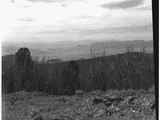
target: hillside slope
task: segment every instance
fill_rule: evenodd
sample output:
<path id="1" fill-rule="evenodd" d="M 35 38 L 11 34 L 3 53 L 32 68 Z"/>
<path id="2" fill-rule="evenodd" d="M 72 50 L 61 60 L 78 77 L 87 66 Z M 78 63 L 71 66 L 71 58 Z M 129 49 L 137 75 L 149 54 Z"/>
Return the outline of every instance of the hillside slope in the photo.
<path id="1" fill-rule="evenodd" d="M 93 58 L 92 59 L 78 60 L 75 61 L 79 70 L 78 71 L 78 75 L 71 83 L 72 76 L 75 71 L 70 71 L 71 68 L 69 67 L 70 61 L 65 62 L 53 63 L 37 63 L 34 65 L 34 69 L 29 72 L 24 74 L 20 71 L 16 70 L 16 66 L 13 66 L 9 69 L 2 69 L 6 70 L 3 75 L 3 88 L 10 91 L 10 92 L 14 92 L 14 90 L 21 90 L 21 88 L 17 88 L 13 88 L 13 84 L 16 87 L 21 84 L 23 79 L 26 87 L 30 90 L 38 90 L 47 92 L 55 94 L 64 94 L 64 88 L 67 84 L 71 87 L 76 87 L 73 89 L 81 89 L 87 91 L 98 89 L 104 90 L 109 89 L 148 89 L 153 86 L 155 82 L 154 79 L 154 71 L 153 54 L 150 54 L 138 52 L 130 52 L 132 53 L 127 53 L 108 56 Z M 3 65 L 4 66 L 9 63 L 4 62 Z"/>

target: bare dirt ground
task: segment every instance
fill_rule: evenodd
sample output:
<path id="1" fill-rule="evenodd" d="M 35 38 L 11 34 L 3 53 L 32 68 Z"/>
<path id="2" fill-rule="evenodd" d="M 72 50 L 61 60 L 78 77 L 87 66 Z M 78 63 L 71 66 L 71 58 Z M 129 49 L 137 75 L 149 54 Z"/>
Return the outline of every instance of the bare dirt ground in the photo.
<path id="1" fill-rule="evenodd" d="M 131 90 L 124 91 L 126 90 L 119 91 L 111 90 L 105 92 L 99 91 L 95 91 L 87 93 L 79 92 L 75 95 L 71 96 L 62 96 L 48 95 L 43 93 L 35 92 L 28 92 L 22 91 L 10 94 L 3 95 L 2 106 L 2 119 L 5 120 L 156 120 L 155 109 L 155 101 L 154 92 L 145 91 L 141 90 L 137 91 Z"/>

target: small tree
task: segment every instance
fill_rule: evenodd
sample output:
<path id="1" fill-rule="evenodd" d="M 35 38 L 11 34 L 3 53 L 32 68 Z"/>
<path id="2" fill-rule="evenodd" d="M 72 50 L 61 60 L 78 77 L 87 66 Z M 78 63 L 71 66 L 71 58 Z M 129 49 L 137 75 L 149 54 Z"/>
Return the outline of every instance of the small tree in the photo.
<path id="1" fill-rule="evenodd" d="M 33 62 L 31 56 L 31 54 L 28 48 L 21 48 L 16 52 L 15 57 L 15 68 L 17 69 L 14 69 L 14 74 L 16 75 L 13 75 L 17 78 L 15 78 L 14 87 L 17 89 L 15 89 L 16 91 L 19 90 L 23 89 L 28 90 L 33 90 L 35 85 L 33 77 L 33 71 L 34 73 L 33 66 Z"/>
<path id="2" fill-rule="evenodd" d="M 20 48 L 16 53 L 16 65 L 23 67 L 30 67 L 32 63 L 31 54 L 28 48 Z"/>

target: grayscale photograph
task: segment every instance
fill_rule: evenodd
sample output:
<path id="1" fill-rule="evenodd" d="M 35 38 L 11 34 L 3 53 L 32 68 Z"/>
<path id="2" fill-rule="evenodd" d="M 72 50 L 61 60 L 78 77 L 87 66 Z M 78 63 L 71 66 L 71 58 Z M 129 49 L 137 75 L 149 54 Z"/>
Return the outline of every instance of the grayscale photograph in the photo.
<path id="1" fill-rule="evenodd" d="M 1 42 L 2 54 L 2 120 L 156 120 L 155 77 L 153 37 L 152 4 L 152 0 L 6 0 L 4 5 L 6 10 L 5 17 L 5 26 L 3 38 Z"/>

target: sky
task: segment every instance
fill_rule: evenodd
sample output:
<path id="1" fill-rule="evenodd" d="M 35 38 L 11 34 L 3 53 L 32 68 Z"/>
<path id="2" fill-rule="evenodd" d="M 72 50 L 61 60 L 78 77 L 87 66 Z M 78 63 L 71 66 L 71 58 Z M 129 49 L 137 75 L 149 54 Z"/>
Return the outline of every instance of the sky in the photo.
<path id="1" fill-rule="evenodd" d="M 148 40 L 152 40 L 152 13 L 151 0 L 5 0 L 3 6 L 1 3 L 1 17 L 2 25 L 1 30 L 3 33 L 3 37 L 2 41 L 7 42 L 47 42 L 66 41 L 95 40 L 93 41 L 104 40 Z"/>

